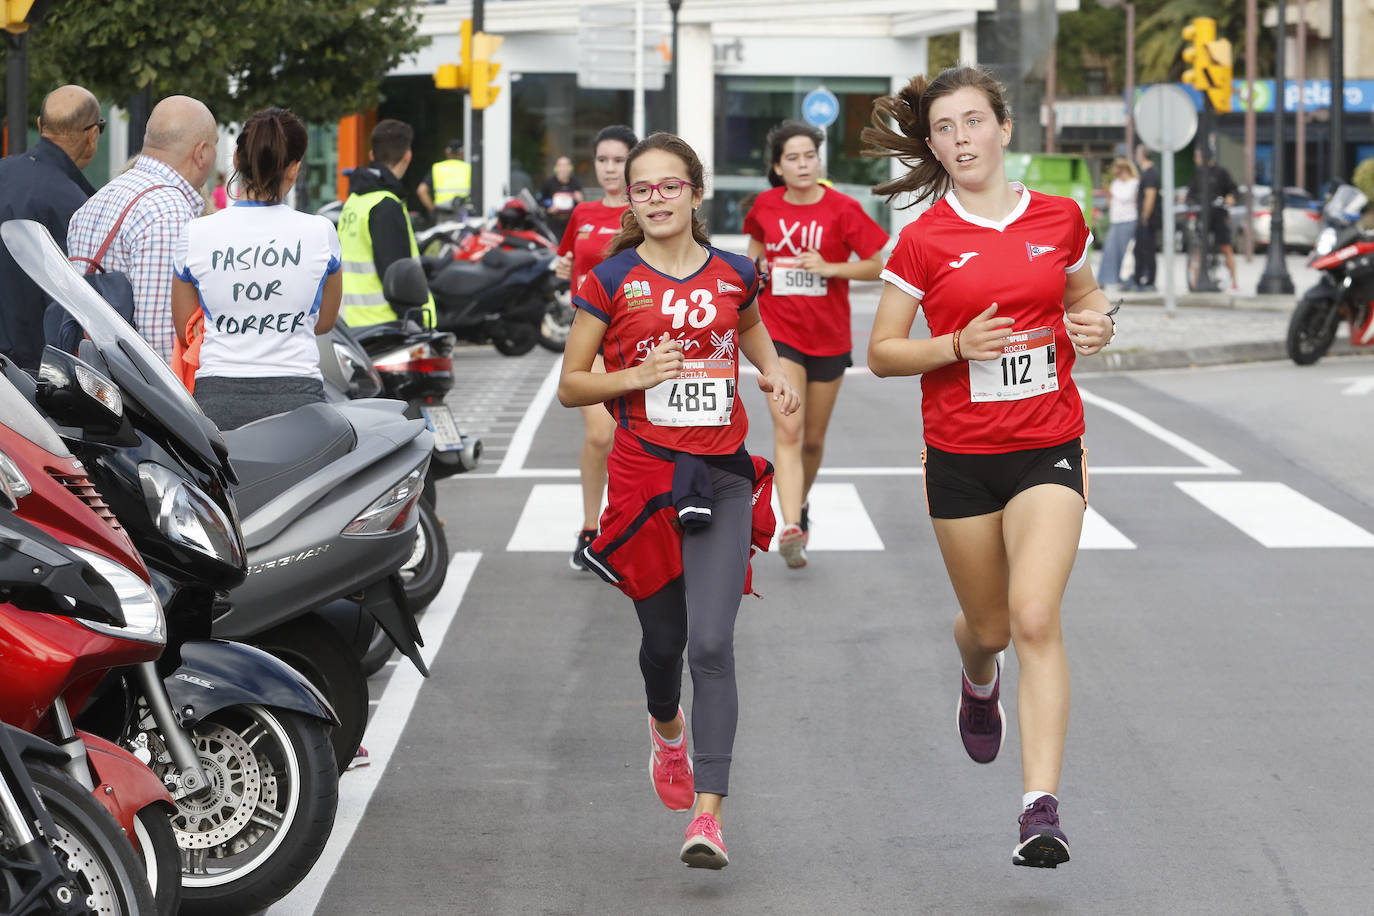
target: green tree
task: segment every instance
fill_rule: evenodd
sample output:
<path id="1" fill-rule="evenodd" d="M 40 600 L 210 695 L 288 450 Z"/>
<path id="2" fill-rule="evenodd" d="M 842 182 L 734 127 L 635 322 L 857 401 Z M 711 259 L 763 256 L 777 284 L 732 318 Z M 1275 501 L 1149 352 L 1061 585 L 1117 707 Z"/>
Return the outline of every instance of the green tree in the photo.
<path id="1" fill-rule="evenodd" d="M 274 105 L 288 107 L 308 121 L 327 122 L 377 104 L 381 79 L 427 41 L 417 37 L 417 13 L 411 0 L 241 0 L 225 5 L 161 0 L 58 0 L 29 32 L 30 84 L 36 99 L 56 85 L 74 82 L 88 87 L 101 99 L 121 103 L 141 91 L 156 99 L 177 93 L 202 99 L 221 122 L 240 120 L 254 110 Z"/>

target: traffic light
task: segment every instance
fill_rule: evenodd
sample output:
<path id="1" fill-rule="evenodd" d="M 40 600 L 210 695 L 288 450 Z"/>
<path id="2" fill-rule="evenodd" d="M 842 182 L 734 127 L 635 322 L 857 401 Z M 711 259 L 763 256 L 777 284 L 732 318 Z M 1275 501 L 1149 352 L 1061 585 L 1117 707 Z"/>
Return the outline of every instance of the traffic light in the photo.
<path id="1" fill-rule="evenodd" d="M 29 26 L 27 18 L 35 0 L 0 0 L 0 27 L 9 32 L 16 34 L 26 32 Z"/>
<path id="2" fill-rule="evenodd" d="M 471 71 L 472 43 L 472 23 L 470 19 L 463 19 L 460 26 L 460 62 L 456 64 L 440 64 L 433 77 L 436 88 L 443 89 L 464 89 L 469 87 Z M 1 4 L 6 0 L 0 0 Z"/>
<path id="3" fill-rule="evenodd" d="M 1182 74 L 1182 81 L 1206 94 L 1211 101 L 1214 110 L 1220 112 L 1232 111 L 1232 49 L 1229 40 L 1216 38 L 1216 21 L 1209 17 L 1196 17 L 1181 31 L 1184 39 L 1187 43 L 1182 52 L 1183 60 L 1192 66 Z"/>
<path id="4" fill-rule="evenodd" d="M 477 110 L 485 109 L 494 104 L 499 94 L 499 88 L 493 84 L 501 68 L 501 64 L 491 60 L 503 42 L 503 36 L 494 35 L 478 32 L 472 36 L 472 63 L 470 88 L 472 109 Z"/>

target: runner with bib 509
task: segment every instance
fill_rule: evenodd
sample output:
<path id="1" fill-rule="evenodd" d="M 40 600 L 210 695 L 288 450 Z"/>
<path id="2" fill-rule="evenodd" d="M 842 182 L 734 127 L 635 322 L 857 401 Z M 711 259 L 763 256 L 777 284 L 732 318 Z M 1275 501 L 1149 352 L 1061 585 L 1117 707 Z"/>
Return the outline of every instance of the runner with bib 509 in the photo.
<path id="1" fill-rule="evenodd" d="M 867 359 L 875 376 L 921 375 L 926 504 L 958 604 L 953 633 L 963 664 L 957 723 L 965 750 L 976 763 L 992 763 L 1001 748 L 1006 726 L 999 698 L 1002 651 L 1011 641 L 1020 667 L 1017 691 L 1024 794 L 1013 864 L 1052 868 L 1069 860 L 1069 845 L 1059 822 L 1057 798 L 1069 711 L 1069 674 L 1061 627 L 1061 604 L 1078 546 L 1087 496 L 1083 405 L 1070 375 L 1076 354 L 1096 354 L 1115 333 L 1108 302 L 1087 264 L 1091 235 L 1076 202 L 1031 191 L 1006 179 L 1003 155 L 1012 135 L 1012 118 L 999 83 L 980 67 L 947 68 L 930 82 L 917 75 L 895 96 L 879 99 L 863 136 L 867 155 L 896 157 L 915 165 L 909 173 L 875 188 L 878 194 L 913 193 L 916 203 L 931 196 L 937 201 L 902 232 L 887 266 Z M 924 311 L 930 339 L 908 339 L 918 309 Z"/>

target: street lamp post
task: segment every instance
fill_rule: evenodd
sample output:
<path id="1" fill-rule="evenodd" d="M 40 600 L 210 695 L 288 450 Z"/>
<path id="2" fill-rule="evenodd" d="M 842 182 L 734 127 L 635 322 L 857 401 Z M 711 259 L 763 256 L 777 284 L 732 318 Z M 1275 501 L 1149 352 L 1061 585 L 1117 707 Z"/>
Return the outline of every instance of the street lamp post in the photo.
<path id="1" fill-rule="evenodd" d="M 1283 242 L 1284 180 L 1284 137 L 1283 124 L 1285 111 L 1286 79 L 1284 60 L 1284 49 L 1286 34 L 1286 0 L 1276 0 L 1277 19 L 1275 63 L 1276 85 L 1272 140 L 1272 194 L 1270 236 L 1265 269 L 1258 283 L 1257 292 L 1263 294 L 1293 294 L 1294 286 L 1286 268 Z"/>
<path id="2" fill-rule="evenodd" d="M 683 0 L 668 0 L 669 7 L 671 12 L 671 48 L 669 102 L 669 123 L 674 134 L 679 134 L 678 115 L 678 38 L 679 14 Z"/>

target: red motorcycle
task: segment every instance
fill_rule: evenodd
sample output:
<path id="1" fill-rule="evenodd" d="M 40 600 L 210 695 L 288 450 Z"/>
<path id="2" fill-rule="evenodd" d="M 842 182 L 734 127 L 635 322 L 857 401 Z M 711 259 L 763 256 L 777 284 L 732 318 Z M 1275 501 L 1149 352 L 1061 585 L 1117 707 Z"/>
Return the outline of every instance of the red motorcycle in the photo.
<path id="1" fill-rule="evenodd" d="M 1314 248 L 1310 266 L 1322 272 L 1318 282 L 1301 297 L 1290 320 L 1286 342 L 1287 355 L 1298 365 L 1312 365 L 1328 352 L 1342 319 L 1349 321 L 1351 343 L 1357 346 L 1374 345 L 1374 235 L 1359 224 L 1368 203 L 1367 197 L 1352 185 L 1341 185 L 1322 208 L 1322 227 Z"/>
<path id="2" fill-rule="evenodd" d="M 83 712 L 110 669 L 153 662 L 162 654 L 166 633 L 162 609 L 140 556 L 76 460 L 29 402 L 0 374 L 0 471 L 14 505 L 14 515 L 67 547 L 89 570 L 86 576 L 105 596 L 114 625 L 64 610 L 35 606 L 16 593 L 0 609 L 0 675 L 6 687 L 0 694 L 0 721 L 48 740 L 63 752 L 62 770 L 85 787 L 110 811 L 140 854 L 161 915 L 169 916 L 179 909 L 181 857 L 171 819 L 177 809 L 167 788 L 148 766 L 153 751 L 143 747 L 141 756 L 74 726 L 73 715 Z"/>

